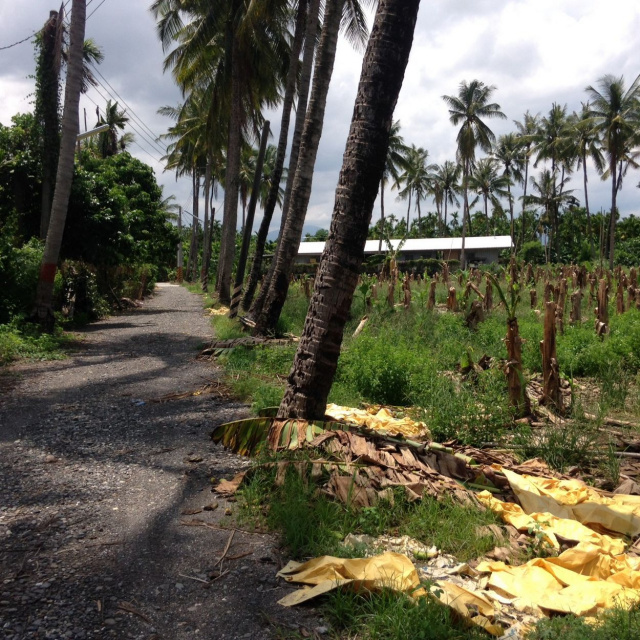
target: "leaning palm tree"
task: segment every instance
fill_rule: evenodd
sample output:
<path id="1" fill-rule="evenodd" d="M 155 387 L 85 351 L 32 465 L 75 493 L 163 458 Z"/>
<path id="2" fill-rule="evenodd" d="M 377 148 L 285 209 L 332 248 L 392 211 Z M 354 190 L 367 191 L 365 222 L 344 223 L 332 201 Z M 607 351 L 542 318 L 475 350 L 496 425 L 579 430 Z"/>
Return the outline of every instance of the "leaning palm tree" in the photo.
<path id="1" fill-rule="evenodd" d="M 401 170 L 406 169 L 407 161 L 407 153 L 408 149 L 404 142 L 403 138 L 400 134 L 400 121 L 396 120 L 392 124 L 389 135 L 389 143 L 383 175 L 380 184 L 380 209 L 381 213 L 380 222 L 380 234 L 378 251 L 381 252 L 382 248 L 385 215 L 384 206 L 384 197 L 385 187 L 389 181 L 393 181 L 393 185 L 399 185 Z"/>
<path id="2" fill-rule="evenodd" d="M 533 115 L 527 110 L 524 115 L 522 122 L 514 121 L 517 129 L 517 135 L 524 153 L 524 166 L 522 206 L 521 217 L 521 244 L 524 244 L 525 238 L 525 201 L 527 194 L 527 190 L 529 179 L 529 168 L 530 160 L 534 146 L 535 136 L 539 128 L 539 114 Z"/>
<path id="3" fill-rule="evenodd" d="M 510 217 L 510 231 L 513 249 L 515 252 L 514 223 L 514 215 L 513 198 L 511 192 L 511 185 L 515 183 L 522 183 L 524 179 L 522 172 L 525 162 L 521 141 L 515 133 L 510 133 L 499 137 L 493 151 L 493 156 L 502 166 L 503 170 L 502 175 L 507 178 L 507 186 Z"/>
<path id="4" fill-rule="evenodd" d="M 284 397 L 278 412 L 278 418 L 324 419 L 326 402 L 337 366 L 343 334 L 358 278 L 374 202 L 383 172 L 392 117 L 402 82 L 412 43 L 420 0 L 380 0 L 365 57 L 352 121 L 338 185 L 330 234 L 315 282 L 315 289 Z M 269 435 L 270 446 L 277 446 L 282 423 L 276 421 Z"/>
<path id="5" fill-rule="evenodd" d="M 62 128 L 62 136 L 51 215 L 40 271 L 33 316 L 45 329 L 52 330 L 54 323 L 52 301 L 55 277 L 67 212 L 73 177 L 75 149 L 79 123 L 79 104 L 83 72 L 82 57 L 86 18 L 86 0 L 73 0 L 70 33 L 70 42 Z"/>
<path id="6" fill-rule="evenodd" d="M 589 86 L 585 89 L 589 95 L 591 106 L 589 113 L 594 120 L 596 129 L 601 136 L 603 148 L 609 164 L 608 172 L 611 178 L 611 204 L 609 242 L 609 268 L 613 270 L 615 245 L 615 229 L 617 210 L 616 205 L 617 193 L 621 186 L 621 174 L 618 164 L 625 156 L 629 155 L 633 146 L 638 143 L 638 132 L 640 128 L 640 74 L 626 91 L 624 78 L 607 74 L 599 79 L 596 88 Z"/>
<path id="7" fill-rule="evenodd" d="M 591 220 L 588 192 L 587 160 L 591 159 L 598 173 L 603 174 L 605 167 L 604 160 L 594 119 L 590 114 L 590 107 L 588 102 L 583 104 L 580 113 L 573 112 L 567 121 L 567 134 L 575 148 L 578 157 L 577 168 L 583 170 L 583 179 L 584 199 L 587 218 L 587 232 L 589 237 L 591 257 L 593 260 L 595 251 Z"/>
<path id="8" fill-rule="evenodd" d="M 477 80 L 472 80 L 469 84 L 465 81 L 461 82 L 457 96 L 441 96 L 449 108 L 450 122 L 455 126 L 461 125 L 457 137 L 457 157 L 462 166 L 464 206 L 462 225 L 462 245 L 460 257 L 461 268 L 465 269 L 465 249 L 466 225 L 469 220 L 468 179 L 475 160 L 475 151 L 478 146 L 488 154 L 495 139 L 493 132 L 482 119 L 498 118 L 505 119 L 506 117 L 497 103 L 488 102 L 496 88 Z"/>

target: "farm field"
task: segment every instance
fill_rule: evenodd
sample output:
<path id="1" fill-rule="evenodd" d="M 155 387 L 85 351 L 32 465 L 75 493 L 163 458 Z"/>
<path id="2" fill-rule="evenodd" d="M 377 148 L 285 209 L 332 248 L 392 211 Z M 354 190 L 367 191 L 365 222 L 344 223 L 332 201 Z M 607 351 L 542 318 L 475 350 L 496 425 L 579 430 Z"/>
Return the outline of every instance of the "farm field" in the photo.
<path id="1" fill-rule="evenodd" d="M 636 482 L 640 473 L 640 315 L 637 305 L 636 271 L 590 272 L 571 267 L 496 270 L 495 276 L 477 271 L 425 278 L 394 273 L 393 278 L 363 277 L 357 289 L 329 402 L 346 407 L 364 407 L 374 414 L 381 408 L 426 425 L 426 432 L 413 438 L 472 459 L 513 467 L 536 458 L 537 475 L 579 479 L 598 490 L 613 491 L 623 483 Z M 472 564 L 487 556 L 517 566 L 539 556 L 556 556 L 568 547 L 547 548 L 536 529 L 510 539 L 499 516 L 475 504 L 463 504 L 449 490 L 413 503 L 400 488 L 365 506 L 327 494 L 326 477 L 312 481 L 292 471 L 276 476 L 271 457 L 261 452 L 256 470 L 244 481 L 240 491 L 243 516 L 250 525 L 280 530 L 292 558 L 306 559 L 327 554 L 335 556 L 366 556 L 373 541 L 407 537 L 415 543 L 437 548 L 440 553 Z M 291 287 L 275 343 L 231 346 L 245 335 L 240 324 L 215 311 L 211 311 L 217 339 L 204 353 L 224 367 L 226 381 L 235 394 L 251 403 L 256 416 L 279 404 L 304 322 L 310 286 L 304 279 Z M 329 597 L 327 616 L 351 622 L 335 627 L 370 638 L 394 637 L 381 620 L 406 619 L 419 638 L 423 619 L 448 629 L 437 637 L 477 637 L 450 618 L 449 613 L 428 603 L 413 623 L 404 596 L 388 593 L 370 599 L 338 593 Z M 599 628 L 586 626 L 581 619 L 541 622 L 529 637 L 614 637 L 599 634 L 612 625 L 619 637 L 635 637 L 639 627 L 636 613 L 613 609 Z M 506 343 L 508 320 L 517 317 L 517 332 L 521 340 L 521 379 L 527 402 L 514 401 Z M 551 372 L 557 379 L 557 400 L 550 401 L 545 385 L 542 340 L 548 339 L 548 306 L 554 305 L 555 352 Z M 313 462 L 315 451 L 303 450 L 275 454 L 279 466 Z M 463 483 L 470 492 L 478 494 L 482 488 Z M 407 637 L 407 627 L 397 637 Z"/>

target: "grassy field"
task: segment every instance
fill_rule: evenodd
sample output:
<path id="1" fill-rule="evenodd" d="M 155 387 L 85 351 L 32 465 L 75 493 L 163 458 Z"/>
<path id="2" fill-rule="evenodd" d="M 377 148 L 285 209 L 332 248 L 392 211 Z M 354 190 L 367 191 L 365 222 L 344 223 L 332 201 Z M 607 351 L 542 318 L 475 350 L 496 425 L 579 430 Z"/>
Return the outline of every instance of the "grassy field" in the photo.
<path id="1" fill-rule="evenodd" d="M 508 400 L 504 366 L 507 355 L 505 345 L 507 310 L 497 305 L 474 330 L 464 322 L 470 300 L 465 301 L 458 286 L 461 311 L 453 314 L 443 307 L 449 288 L 440 283 L 436 290 L 437 308 L 427 310 L 427 284 L 412 282 L 412 301 L 409 307 L 387 305 L 385 284 L 378 285 L 378 295 L 367 304 L 370 286 L 360 288 L 354 301 L 336 376 L 328 401 L 356 407 L 363 403 L 394 405 L 427 423 L 435 440 L 508 448 L 524 459 L 540 456 L 553 468 L 563 470 L 576 466 L 605 486 L 617 485 L 621 465 L 603 428 L 605 415 L 640 423 L 640 311 L 611 312 L 609 335 L 597 338 L 593 322 L 593 303 L 585 297 L 582 321 L 572 326 L 566 317 L 564 332 L 557 335 L 557 351 L 561 374 L 573 392 L 566 425 L 539 430 L 516 422 Z M 291 470 L 281 486 L 276 486 L 273 466 L 257 467 L 241 490 L 239 497 L 243 524 L 279 531 L 290 558 L 303 559 L 324 554 L 353 557 L 364 554 L 368 549 L 344 544 L 347 534 L 410 536 L 465 561 L 482 556 L 500 543 L 485 525 L 498 524 L 492 513 L 449 501 L 428 498 L 409 504 L 400 491 L 389 501 L 361 510 L 333 501 L 319 491 L 319 484 Z M 336 592 L 326 599 L 323 606 L 336 638 L 371 640 L 447 639 L 489 637 L 481 631 L 467 628 L 445 608 L 428 600 L 417 605 L 407 597 L 391 593 L 371 595 Z M 296 350 L 295 343 L 280 346 L 238 347 L 220 354 L 218 360 L 233 391 L 257 411 L 279 404 Z M 531 640 L 640 638 L 640 612 L 612 610 L 592 626 L 572 616 L 543 622 L 530 635 Z M 539 379 L 542 365 L 539 344 L 544 334 L 541 307 L 530 309 L 528 292 L 516 311 L 522 339 L 524 379 Z M 301 334 L 308 304 L 302 285 L 292 285 L 278 328 L 279 335 Z M 211 319 L 218 339 L 245 336 L 239 323 L 219 314 Z M 487 355 L 491 360 L 491 366 L 465 377 L 460 371 Z M 357 338 L 352 335 L 365 314 L 369 320 Z M 534 541 L 529 552 L 516 562 L 535 556 Z M 543 299 L 542 282 L 538 286 L 538 301 Z"/>

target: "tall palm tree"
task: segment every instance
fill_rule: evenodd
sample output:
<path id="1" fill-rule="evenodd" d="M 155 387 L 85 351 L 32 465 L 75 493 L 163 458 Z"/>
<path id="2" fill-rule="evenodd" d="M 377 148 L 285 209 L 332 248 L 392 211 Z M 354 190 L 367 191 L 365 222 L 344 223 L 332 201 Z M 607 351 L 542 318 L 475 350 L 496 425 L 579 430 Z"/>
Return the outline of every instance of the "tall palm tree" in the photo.
<path id="1" fill-rule="evenodd" d="M 327 96 L 334 65 L 339 31 L 347 7 L 356 4 L 348 0 L 326 0 L 324 19 L 316 60 L 312 88 L 301 139 L 299 156 L 294 171 L 290 202 L 287 210 L 286 194 L 283 214 L 284 226 L 281 226 L 281 233 L 271 270 L 259 297 L 252 307 L 251 314 L 256 323 L 254 330 L 256 334 L 273 333 L 288 292 L 290 273 L 302 235 L 303 226 L 311 191 L 316 157 L 322 130 Z M 291 166 L 288 181 L 292 181 Z"/>
<path id="2" fill-rule="evenodd" d="M 310 119 L 323 118 L 326 98 L 324 87 L 328 88 L 333 70 L 333 60 L 340 26 L 348 39 L 357 46 L 366 42 L 367 26 L 361 2 L 373 3 L 373 0 L 332 0 L 325 3 L 323 24 L 314 70 L 312 93 L 308 104 L 301 99 L 306 95 L 301 88 L 291 149 L 276 255 L 283 251 L 290 254 L 300 241 L 310 193 L 313 171 L 320 135 L 308 140 L 309 148 L 303 149 L 302 144 L 304 132 Z M 259 294 L 248 313 L 253 319 L 261 314 L 272 282 L 276 273 L 276 268 L 290 270 L 293 258 L 278 262 L 277 256 L 272 262 Z M 312 46 L 316 40 L 317 31 L 310 22 L 305 43 L 302 68 L 302 81 L 310 81 L 313 58 Z M 309 179 L 303 178 L 304 187 L 300 195 L 301 199 L 295 209 L 291 206 L 298 170 L 303 171 Z M 258 265 L 255 260 L 243 305 L 245 309 L 247 300 L 257 281 Z M 341 13 L 341 21 L 338 25 L 336 20 L 328 21 L 327 15 L 336 16 L 333 4 L 337 4 L 335 11 Z M 270 313 L 271 319 L 279 317 L 278 301 Z M 321 57 L 320 46 L 325 43 L 325 58 L 321 66 L 318 61 Z M 287 228 L 291 211 L 297 219 Z M 317 83 L 317 73 L 325 74 L 326 78 Z M 315 7 L 310 8 L 310 18 L 315 15 Z M 318 132 L 322 132 L 322 122 L 318 122 Z M 312 106 L 316 113 L 309 118 Z M 313 88 L 317 89 L 314 102 Z M 286 290 L 280 293 L 286 297 Z"/>
<path id="3" fill-rule="evenodd" d="M 420 0 L 380 0 L 365 57 L 352 121 L 338 185 L 330 234 L 316 278 L 314 292 L 294 363 L 288 379 L 288 385 L 278 413 L 279 418 L 323 419 L 326 408 L 326 402 L 337 366 L 343 334 L 358 278 L 374 202 L 382 175 L 387 154 L 388 136 L 394 110 L 411 48 Z M 269 435 L 271 445 L 277 444 L 280 435 L 277 424 Z"/>
<path id="4" fill-rule="evenodd" d="M 450 122 L 455 126 L 461 125 L 457 137 L 457 157 L 462 166 L 464 205 L 462 225 L 462 245 L 460 257 L 461 269 L 465 269 L 465 249 L 466 225 L 469 220 L 468 179 L 475 160 L 475 151 L 478 146 L 485 152 L 489 153 L 495 138 L 493 133 L 483 120 L 494 118 L 507 119 L 498 104 L 489 102 L 496 88 L 474 79 L 470 82 L 462 81 L 457 96 L 441 96 L 449 108 Z"/>
<path id="5" fill-rule="evenodd" d="M 566 166 L 563 162 L 565 152 L 567 148 L 566 126 L 567 114 L 567 106 L 553 103 L 549 113 L 541 119 L 539 128 L 534 137 L 536 158 L 534 164 L 536 168 L 541 161 L 551 161 L 551 168 L 552 186 L 555 193 L 559 192 L 557 187 L 560 183 L 560 194 L 564 183 L 564 174 L 566 170 Z M 549 212 L 550 217 L 549 221 L 553 229 L 553 238 L 558 242 L 559 238 L 558 229 L 559 221 L 558 200 L 554 197 L 552 201 L 555 208 Z M 555 246 L 556 253 L 559 248 Z"/>
<path id="6" fill-rule="evenodd" d="M 587 229 L 590 245 L 591 259 L 595 258 L 595 251 L 588 194 L 588 183 L 587 160 L 591 159 L 598 173 L 602 174 L 605 168 L 604 159 L 600 146 L 600 141 L 593 117 L 590 114 L 590 107 L 588 102 L 583 104 L 580 113 L 574 112 L 569 117 L 567 121 L 567 134 L 575 149 L 578 158 L 576 167 L 583 170 L 583 179 L 584 199 L 587 218 Z"/>
<path id="7" fill-rule="evenodd" d="M 380 225 L 379 252 L 382 251 L 382 247 L 385 215 L 384 206 L 384 200 L 385 186 L 391 180 L 395 186 L 399 184 L 401 170 L 406 169 L 407 159 L 407 147 L 404 142 L 404 138 L 400 134 L 401 125 L 399 119 L 392 123 L 389 135 L 389 142 L 383 174 L 380 184 L 380 208 L 381 212 Z"/>
<path id="8" fill-rule="evenodd" d="M 530 159 L 534 148 L 535 136 L 539 128 L 539 114 L 533 115 L 527 110 L 524 115 L 522 122 L 514 121 L 517 129 L 517 133 L 524 155 L 524 166 L 522 206 L 521 217 L 522 217 L 521 230 L 521 244 L 525 243 L 525 201 L 527 194 L 527 190 L 529 179 L 529 169 Z"/>
<path id="9" fill-rule="evenodd" d="M 434 179 L 439 183 L 442 194 L 444 209 L 442 225 L 442 231 L 443 235 L 447 233 L 448 225 L 448 204 L 459 206 L 459 201 L 457 197 L 460 191 L 460 178 L 461 166 L 455 162 L 447 160 L 436 169 Z"/>
<path id="10" fill-rule="evenodd" d="M 321 0 L 299 0 L 291 48 L 291 53 L 283 101 L 279 140 L 276 153 L 273 161 L 269 161 L 269 148 L 265 160 L 265 177 L 269 171 L 271 188 L 263 206 L 264 214 L 257 235 L 253 260 L 242 302 L 243 309 L 248 310 L 251 305 L 262 270 L 265 246 L 276 205 L 282 207 L 284 192 L 281 187 L 283 172 L 288 177 L 288 171 L 284 170 L 284 164 L 288 142 L 291 112 L 298 82 L 298 75 L 300 75 L 296 124 L 292 146 L 292 157 L 299 143 L 310 84 L 318 25 L 318 16 Z M 303 61 L 299 59 L 304 44 Z M 301 121 L 298 127 L 298 117 Z"/>
<path id="11" fill-rule="evenodd" d="M 608 171 L 611 178 L 611 205 L 609 239 L 609 268 L 613 270 L 615 245 L 615 230 L 617 210 L 616 205 L 617 193 L 621 186 L 622 172 L 617 164 L 630 153 L 632 148 L 639 140 L 638 132 L 640 128 L 640 74 L 634 81 L 629 88 L 625 89 L 624 78 L 608 74 L 598 79 L 597 88 L 589 86 L 585 89 L 589 95 L 591 105 L 589 113 L 594 118 L 596 129 L 601 135 L 603 149 L 607 157 L 609 167 Z"/>
<path id="12" fill-rule="evenodd" d="M 485 221 L 489 224 L 488 204 L 491 203 L 494 210 L 502 210 L 500 202 L 500 198 L 507 198 L 511 200 L 510 189 L 511 180 L 505 173 L 499 174 L 499 167 L 498 162 L 493 158 L 489 157 L 480 159 L 477 163 L 468 179 L 469 188 L 482 196 L 483 200 Z"/>
<path id="13" fill-rule="evenodd" d="M 521 139 L 514 133 L 510 133 L 499 137 L 493 151 L 493 157 L 502 165 L 503 171 L 502 175 L 508 179 L 507 184 L 508 198 L 510 214 L 510 233 L 512 241 L 513 251 L 515 251 L 514 224 L 514 213 L 513 198 L 511 192 L 511 185 L 515 183 L 522 183 L 524 179 L 522 172 L 525 162 Z"/>
<path id="14" fill-rule="evenodd" d="M 55 276 L 66 218 L 73 177 L 75 148 L 79 122 L 79 103 L 82 86 L 83 69 L 82 58 L 86 18 L 86 0 L 73 0 L 70 33 L 70 42 L 62 127 L 62 136 L 51 215 L 39 277 L 33 316 L 41 325 L 49 330 L 53 328 L 54 320 L 52 301 Z"/>
<path id="15" fill-rule="evenodd" d="M 408 199 L 408 204 L 406 221 L 407 231 L 410 226 L 410 216 L 412 195 L 416 198 L 414 204 L 418 213 L 418 223 L 421 219 L 421 213 L 420 202 L 425 199 L 430 190 L 432 177 L 432 173 L 437 167 L 437 165 L 428 163 L 428 151 L 421 147 L 417 147 L 413 144 L 406 149 L 404 161 L 404 172 L 399 176 L 398 183 L 404 185 L 399 194 L 402 199 Z"/>

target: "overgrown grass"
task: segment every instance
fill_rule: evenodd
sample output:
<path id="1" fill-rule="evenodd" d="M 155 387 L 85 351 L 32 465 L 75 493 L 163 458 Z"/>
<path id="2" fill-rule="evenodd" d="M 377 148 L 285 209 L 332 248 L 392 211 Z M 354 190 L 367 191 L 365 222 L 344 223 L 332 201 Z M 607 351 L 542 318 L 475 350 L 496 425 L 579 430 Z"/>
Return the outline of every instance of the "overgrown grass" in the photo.
<path id="1" fill-rule="evenodd" d="M 309 477 L 308 472 L 300 473 L 291 465 L 281 486 L 275 486 L 275 472 L 273 467 L 263 466 L 256 469 L 241 490 L 242 517 L 247 521 L 281 532 L 283 541 L 293 558 L 315 557 L 320 555 L 349 556 L 358 555 L 365 550 L 345 547 L 342 541 L 349 533 L 364 534 L 375 537 L 382 535 L 408 535 L 428 545 L 434 545 L 443 552 L 452 554 L 464 561 L 480 556 L 493 548 L 498 540 L 482 526 L 499 522 L 490 511 L 482 511 L 475 505 L 465 506 L 448 499 L 438 501 L 427 497 L 415 503 L 408 502 L 400 489 L 396 492 L 392 501 L 381 501 L 377 506 L 357 509 L 331 499 L 319 491 L 319 485 Z"/>
<path id="2" fill-rule="evenodd" d="M 380 285 L 377 297 L 367 309 L 363 296 L 357 295 L 353 303 L 350 320 L 345 329 L 342 351 L 329 401 L 358 407 L 362 402 L 414 407 L 428 424 L 435 439 L 441 441 L 452 439 L 474 445 L 500 441 L 512 430 L 512 412 L 508 405 L 506 381 L 502 368 L 505 357 L 506 311 L 497 306 L 474 331 L 466 327 L 463 315 L 425 309 L 426 285 L 414 283 L 411 309 L 389 308 L 386 301 L 386 285 Z M 575 326 L 569 325 L 567 309 L 565 333 L 557 336 L 558 358 L 562 375 L 570 379 L 588 377 L 599 390 L 584 401 L 584 410 L 596 414 L 611 412 L 640 416 L 640 394 L 637 375 L 640 370 L 640 311 L 634 310 L 611 317 L 611 333 L 603 339 L 596 337 L 591 321 Z M 280 401 L 295 352 L 293 345 L 235 350 L 219 359 L 228 373 L 230 383 L 240 398 L 252 403 L 255 411 Z M 543 333 L 543 314 L 530 309 L 527 300 L 522 300 L 518 309 L 520 334 L 524 340 L 523 361 L 525 377 L 541 372 L 540 343 Z M 279 334 L 301 334 L 308 303 L 301 286 L 292 284 L 278 328 Z M 462 382 L 456 372 L 461 362 L 469 357 L 477 362 L 484 354 L 494 359 L 494 367 Z M 222 338 L 243 336 L 239 323 L 222 316 L 214 316 L 213 321 L 217 337 Z M 365 311 L 370 319 L 361 334 L 353 339 L 353 332 Z M 446 299 L 446 287 L 440 283 L 437 290 L 438 299 Z M 572 466 L 569 461 L 560 460 L 554 467 Z M 569 445 L 568 434 L 561 435 Z M 584 318 L 589 314 L 585 303 Z M 551 442 L 549 448 L 561 443 Z"/>
<path id="3" fill-rule="evenodd" d="M 541 621 L 531 633 L 527 636 L 527 640 L 637 640 L 640 636 L 640 604 L 629 610 L 615 608 L 602 614 L 595 624 L 589 623 L 584 619 L 573 616 L 559 617 Z"/>
<path id="4" fill-rule="evenodd" d="M 58 360 L 66 357 L 65 350 L 75 339 L 69 334 L 65 333 L 59 328 L 52 334 L 42 333 L 38 327 L 32 324 L 16 320 L 9 324 L 0 325 L 0 365 L 4 365 L 21 358 L 35 360 Z"/>
<path id="5" fill-rule="evenodd" d="M 414 601 L 408 596 L 389 591 L 373 594 L 364 592 L 356 593 L 350 590 L 336 590 L 329 595 L 324 609 L 327 617 L 337 631 L 346 632 L 350 638 L 355 637 L 361 640 L 485 640 L 490 637 L 484 632 L 467 624 L 455 616 L 452 610 L 430 598 L 420 598 Z"/>

